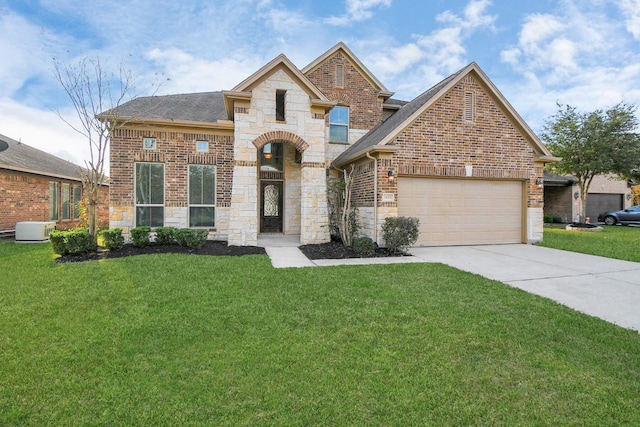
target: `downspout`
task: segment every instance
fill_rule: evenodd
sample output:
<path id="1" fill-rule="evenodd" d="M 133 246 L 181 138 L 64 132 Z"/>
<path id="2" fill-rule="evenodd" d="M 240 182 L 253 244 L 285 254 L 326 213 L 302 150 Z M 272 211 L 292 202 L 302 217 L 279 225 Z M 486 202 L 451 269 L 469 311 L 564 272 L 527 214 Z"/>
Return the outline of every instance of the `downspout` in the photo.
<path id="1" fill-rule="evenodd" d="M 371 156 L 369 152 L 366 152 L 366 156 L 370 159 L 374 160 L 374 239 L 373 239 L 376 244 L 378 243 L 377 213 L 378 209 L 378 196 L 377 198 L 378 192 L 378 178 L 377 171 L 378 167 L 377 158 Z"/>

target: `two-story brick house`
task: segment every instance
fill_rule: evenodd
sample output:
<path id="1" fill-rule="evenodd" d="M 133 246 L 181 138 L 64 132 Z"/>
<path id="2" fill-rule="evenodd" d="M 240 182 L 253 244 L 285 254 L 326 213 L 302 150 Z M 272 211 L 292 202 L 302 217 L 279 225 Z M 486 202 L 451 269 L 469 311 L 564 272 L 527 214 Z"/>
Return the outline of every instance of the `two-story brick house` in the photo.
<path id="1" fill-rule="evenodd" d="M 260 232 L 299 235 L 301 243 L 328 242 L 327 176 L 341 169 L 354 167 L 354 202 L 358 209 L 361 232 L 382 244 L 379 230 L 385 216 L 418 216 L 421 220 L 420 245 L 526 242 L 541 240 L 543 196 L 542 181 L 544 163 L 555 159 L 476 64 L 472 63 L 409 102 L 394 100 L 391 93 L 343 43 L 339 43 L 301 70 L 282 54 L 228 91 L 137 98 L 100 118 L 126 124 L 114 127 L 111 143 L 110 225 L 128 230 L 138 225 L 189 227 L 204 227 L 210 230 L 210 238 L 223 239 L 234 245 L 256 245 Z"/>

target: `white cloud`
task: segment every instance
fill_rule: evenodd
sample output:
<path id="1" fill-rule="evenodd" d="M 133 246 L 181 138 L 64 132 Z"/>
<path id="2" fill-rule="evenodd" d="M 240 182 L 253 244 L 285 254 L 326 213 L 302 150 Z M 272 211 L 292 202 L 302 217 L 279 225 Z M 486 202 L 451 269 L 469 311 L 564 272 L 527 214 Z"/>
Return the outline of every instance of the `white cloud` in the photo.
<path id="1" fill-rule="evenodd" d="M 459 16 L 448 10 L 436 16 L 436 21 L 448 24 L 453 24 L 454 26 L 466 29 L 474 29 L 480 27 L 484 27 L 493 28 L 493 25 L 496 19 L 496 15 L 490 15 L 486 14 L 486 9 L 491 5 L 491 1 L 487 0 L 471 0 L 464 9 L 463 15 Z"/>
<path id="2" fill-rule="evenodd" d="M 370 19 L 373 15 L 372 9 L 383 7 L 389 7 L 391 4 L 391 0 L 346 0 L 346 14 L 339 16 L 332 16 L 324 20 L 326 24 L 334 26 L 346 26 L 354 22 L 361 22 Z"/>
<path id="3" fill-rule="evenodd" d="M 621 0 L 619 6 L 622 11 L 625 18 L 625 23 L 627 31 L 632 34 L 635 39 L 640 41 L 640 0 Z"/>

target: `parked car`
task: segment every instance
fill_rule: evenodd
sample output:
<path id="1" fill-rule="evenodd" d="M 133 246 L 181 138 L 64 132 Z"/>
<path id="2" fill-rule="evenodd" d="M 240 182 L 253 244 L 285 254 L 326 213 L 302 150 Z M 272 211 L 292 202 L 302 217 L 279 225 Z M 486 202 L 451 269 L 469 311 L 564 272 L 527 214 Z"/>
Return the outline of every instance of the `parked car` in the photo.
<path id="1" fill-rule="evenodd" d="M 640 205 L 636 205 L 623 210 L 613 211 L 601 214 L 598 217 L 598 221 L 603 222 L 607 225 L 623 224 L 638 223 L 640 224 Z"/>

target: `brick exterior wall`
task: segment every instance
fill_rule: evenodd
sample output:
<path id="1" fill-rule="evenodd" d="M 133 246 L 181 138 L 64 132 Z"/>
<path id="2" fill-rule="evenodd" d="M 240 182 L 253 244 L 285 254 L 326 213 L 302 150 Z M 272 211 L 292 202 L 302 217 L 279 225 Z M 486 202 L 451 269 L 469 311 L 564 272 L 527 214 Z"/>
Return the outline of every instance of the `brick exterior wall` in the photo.
<path id="1" fill-rule="evenodd" d="M 337 100 L 339 105 L 350 106 L 350 128 L 368 130 L 379 124 L 383 119 L 382 101 L 379 95 L 379 91 L 370 84 L 345 56 L 342 52 L 338 51 L 306 75 L 310 80 L 329 100 Z M 343 64 L 344 87 L 336 87 L 336 64 Z M 328 126 L 329 115 L 327 115 L 326 122 Z"/>
<path id="2" fill-rule="evenodd" d="M 135 162 L 156 162 L 165 164 L 165 207 L 188 207 L 188 164 L 216 165 L 216 182 L 217 186 L 216 207 L 228 207 L 230 202 L 233 165 L 233 135 L 223 134 L 184 132 L 161 130 L 144 130 L 132 128 L 125 128 L 114 131 L 111 139 L 110 156 L 111 190 L 112 206 L 129 207 L 135 206 L 134 191 Z M 156 150 L 143 150 L 143 141 L 145 137 L 156 138 Z M 196 152 L 196 141 L 209 141 L 209 153 Z"/>
<path id="3" fill-rule="evenodd" d="M 352 178 L 353 178 L 352 191 L 352 206 L 357 208 L 366 207 L 374 207 L 374 161 L 366 161 L 355 166 Z"/>
<path id="4" fill-rule="evenodd" d="M 68 183 L 72 185 L 80 185 L 79 182 L 9 170 L 0 170 L 0 230 L 14 230 L 16 222 L 29 221 L 49 221 L 50 215 L 49 203 L 50 201 L 49 182 Z M 99 214 L 99 225 L 104 226 L 108 224 L 109 188 L 105 186 L 102 191 L 98 214 Z M 80 225 L 80 221 L 72 219 L 68 220 L 59 219 L 56 224 L 56 228 L 64 230 Z"/>
<path id="5" fill-rule="evenodd" d="M 529 208 L 543 208 L 543 190 L 535 185 L 536 177 L 543 177 L 542 165 L 534 168 L 534 150 L 485 90 L 472 76 L 468 75 L 397 136 L 392 143 L 400 147 L 389 166 L 402 175 L 465 177 L 465 165 L 473 165 L 473 177 L 489 179 L 515 179 L 528 181 L 528 192 L 527 203 Z M 463 113 L 466 93 L 473 93 L 475 100 L 475 116 L 473 121 L 464 120 Z M 392 191 L 393 187 L 386 190 L 379 186 L 380 191 Z M 389 186 L 394 185 L 387 180 Z"/>

